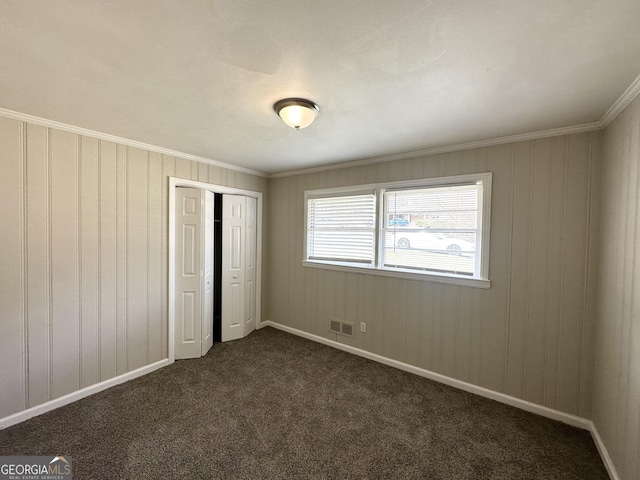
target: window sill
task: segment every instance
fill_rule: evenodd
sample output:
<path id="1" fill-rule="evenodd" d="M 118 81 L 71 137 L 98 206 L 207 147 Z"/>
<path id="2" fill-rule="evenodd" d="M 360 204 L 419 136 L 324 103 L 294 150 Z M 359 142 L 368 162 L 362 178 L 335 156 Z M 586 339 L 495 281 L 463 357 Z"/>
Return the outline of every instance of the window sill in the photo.
<path id="1" fill-rule="evenodd" d="M 448 275 L 432 273 L 416 273 L 407 271 L 391 270 L 385 270 L 367 267 L 361 267 L 355 266 L 302 260 L 302 266 L 307 267 L 361 274 L 367 274 L 395 278 L 414 280 L 453 285 L 476 288 L 490 289 L 490 280 L 465 277 L 465 276 Z"/>

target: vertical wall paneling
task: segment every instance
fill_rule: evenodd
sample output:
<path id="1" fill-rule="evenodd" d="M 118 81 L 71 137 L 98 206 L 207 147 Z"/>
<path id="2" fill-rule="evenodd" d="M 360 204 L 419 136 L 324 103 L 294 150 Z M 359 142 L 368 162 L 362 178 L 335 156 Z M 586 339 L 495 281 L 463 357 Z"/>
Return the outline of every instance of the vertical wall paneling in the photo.
<path id="1" fill-rule="evenodd" d="M 496 391 L 506 392 L 508 357 L 510 288 L 511 250 L 513 229 L 514 171 L 513 144 L 491 148 L 489 155 L 489 168 L 493 174 L 490 253 L 490 270 L 491 288 L 483 294 L 483 315 L 481 373 L 481 385 Z"/>
<path id="2" fill-rule="evenodd" d="M 238 172 L 227 172 L 226 180 L 225 181 L 228 186 L 235 187 L 236 183 L 236 173 Z"/>
<path id="3" fill-rule="evenodd" d="M 305 289 L 304 294 L 305 300 L 304 304 L 305 308 L 304 312 L 305 330 L 317 335 L 316 323 L 318 303 L 318 298 L 316 294 L 318 286 L 318 277 L 316 271 L 310 271 L 306 273 Z"/>
<path id="4" fill-rule="evenodd" d="M 420 303 L 420 309 L 421 313 L 419 329 L 418 360 L 417 366 L 430 370 L 432 370 L 431 362 L 432 354 L 432 331 L 433 317 L 431 313 L 433 302 L 431 301 L 432 289 L 432 284 L 422 281 L 419 285 L 419 294 L 417 298 Z"/>
<path id="5" fill-rule="evenodd" d="M 220 182 L 220 172 L 221 168 L 216 166 L 210 165 L 208 167 L 208 183 L 217 184 L 221 183 Z"/>
<path id="6" fill-rule="evenodd" d="M 28 368 L 28 407 L 40 404 L 49 400 L 49 284 L 48 227 L 49 223 L 48 212 L 48 173 L 47 130 L 43 127 L 32 125 L 26 125 L 26 188 L 27 198 L 26 227 L 27 247 L 26 256 L 28 265 L 26 270 L 28 298 L 26 312 L 28 323 L 28 343 L 29 347 Z"/>
<path id="7" fill-rule="evenodd" d="M 419 356 L 419 329 L 421 317 L 421 310 L 422 306 L 421 302 L 413 300 L 409 301 L 409 299 L 415 299 L 419 298 L 419 292 L 420 286 L 419 282 L 406 282 L 406 317 L 405 337 L 403 341 L 405 348 L 405 362 L 410 364 L 417 365 Z"/>
<path id="8" fill-rule="evenodd" d="M 0 418 L 37 406 L 64 395 L 167 358 L 167 269 L 168 177 L 179 175 L 211 181 L 211 170 L 220 183 L 227 180 L 226 169 L 161 155 L 105 141 L 0 117 L 0 203 L 0 272 L 0 317 L 3 321 L 0 342 Z M 256 186 L 265 192 L 268 185 L 265 179 L 244 174 L 230 177 L 239 184 Z M 289 202 L 286 194 L 281 201 Z"/>
<path id="9" fill-rule="evenodd" d="M 589 282 L 587 237 L 593 200 L 589 193 L 593 180 L 588 170 L 599 161 L 597 134 L 585 133 L 424 157 L 273 179 L 270 184 L 271 200 L 270 225 L 272 229 L 269 260 L 271 320 L 423 368 L 570 413 L 583 414 L 590 395 L 587 366 L 593 362 L 587 332 L 593 318 L 585 313 L 584 301 Z M 426 282 L 303 267 L 300 262 L 304 234 L 303 195 L 305 190 L 488 171 L 493 173 L 490 258 L 490 290 Z M 356 326 L 353 338 L 337 338 L 327 330 L 328 319 L 343 315 Z M 367 321 L 367 333 L 359 332 L 359 321 Z"/>
<path id="10" fill-rule="evenodd" d="M 361 340 L 358 347 L 372 352 L 372 336 L 370 332 L 374 325 L 373 323 L 374 315 L 373 300 L 368 300 L 373 294 L 373 277 L 366 275 L 359 275 L 359 281 L 360 287 L 358 293 L 361 305 L 361 321 L 367 322 L 367 333 L 360 336 Z"/>
<path id="11" fill-rule="evenodd" d="M 544 359 L 545 379 L 543 387 L 544 404 L 553 408 L 557 408 L 557 394 L 560 325 L 555 319 L 559 318 L 562 314 L 562 291 L 563 285 L 565 210 L 565 186 L 567 179 L 567 161 L 568 141 L 567 137 L 556 137 L 552 139 L 549 226 L 547 268 L 546 296 L 547 302 L 545 322 L 545 355 Z"/>
<path id="12" fill-rule="evenodd" d="M 76 134 L 76 154 L 75 158 L 76 162 L 76 203 L 75 228 L 77 237 L 76 244 L 77 285 L 76 290 L 77 318 L 76 322 L 77 326 L 77 344 L 79 364 L 78 373 L 78 386 L 82 389 L 83 366 L 84 368 L 83 359 L 84 361 L 82 339 L 83 341 L 83 304 L 83 295 L 82 248 L 82 201 L 82 136 Z"/>
<path id="13" fill-rule="evenodd" d="M 471 375 L 472 383 L 479 385 L 482 384 L 482 373 L 483 363 L 482 363 L 484 343 L 483 341 L 485 324 L 484 319 L 485 314 L 486 296 L 484 292 L 474 288 L 473 295 L 473 325 L 471 334 L 472 344 L 472 351 L 471 356 L 472 360 L 471 371 Z M 482 172 L 491 171 L 490 164 L 491 149 L 481 149 L 473 155 L 474 160 L 468 160 L 470 164 L 475 166 L 475 171 Z M 491 262 L 489 268 L 489 278 L 494 278 Z M 495 196 L 492 194 L 492 213 L 495 207 Z"/>
<path id="14" fill-rule="evenodd" d="M 22 183 L 23 168 L 22 127 L 20 122 L 0 118 L 0 140 L 6 148 L 0 149 L 0 162 L 3 166 L 3 175 L 0 175 L 0 190 L 6 198 L 0 213 L 0 260 L 3 274 L 0 278 L 0 313 L 3 320 L 3 331 L 0 337 L 0 362 L 4 365 L 12 365 L 11 369 L 3 369 L 0 379 L 2 386 L 0 390 L 0 411 L 6 415 L 16 412 L 24 408 L 26 393 L 24 387 L 24 340 L 22 282 L 23 259 L 20 255 L 23 248 L 22 210 L 23 206 Z"/>
<path id="15" fill-rule="evenodd" d="M 80 181 L 78 190 L 79 220 L 79 269 L 80 283 L 79 287 L 80 303 L 79 321 L 80 331 L 79 346 L 81 357 L 80 385 L 84 387 L 97 383 L 99 378 L 99 363 L 100 347 L 98 339 L 99 331 L 98 319 L 99 315 L 99 224 L 99 188 L 98 153 L 99 143 L 96 139 L 81 137 L 80 147 L 79 164 Z"/>
<path id="16" fill-rule="evenodd" d="M 315 331 L 315 309 L 316 303 L 312 293 L 316 285 L 315 276 L 307 269 L 301 269 L 303 277 L 300 294 L 304 297 L 305 301 L 301 303 L 302 309 L 300 313 L 302 326 L 301 329 L 307 331 Z M 303 236 L 296 249 L 296 256 L 298 257 L 295 261 L 300 263 L 304 254 L 304 238 Z M 298 195 L 302 196 L 304 191 L 309 189 L 309 182 L 299 184 L 299 191 Z M 300 221 L 304 221 L 304 200 L 301 200 L 299 207 L 301 210 L 300 217 Z"/>
<path id="17" fill-rule="evenodd" d="M 373 290 L 375 297 L 373 300 L 373 329 L 370 329 L 368 333 L 371 337 L 371 352 L 383 355 L 384 341 L 383 328 L 384 330 L 384 316 L 385 294 L 387 293 L 385 289 L 385 278 L 379 277 L 372 278 L 374 287 Z"/>
<path id="18" fill-rule="evenodd" d="M 288 262 L 289 270 L 289 276 L 293 290 L 290 295 L 294 298 L 302 298 L 304 284 L 303 277 L 304 273 L 300 267 L 300 263 L 302 259 L 302 241 L 301 230 L 294 230 L 295 237 L 290 245 Z M 287 202 L 288 215 L 294 225 L 304 221 L 303 216 L 304 207 L 302 190 L 299 186 L 299 181 L 298 177 L 293 177 L 288 181 L 289 193 L 288 198 L 295 200 Z M 296 328 L 303 328 L 303 311 L 301 302 L 292 302 L 287 305 L 289 312 L 289 316 L 296 320 Z"/>
<path id="19" fill-rule="evenodd" d="M 580 401 L 582 346 L 584 326 L 583 304 L 587 261 L 585 232 L 588 218 L 588 168 L 590 151 L 589 146 L 590 135 L 569 136 L 569 150 L 571 154 L 568 159 L 565 213 L 571 221 L 565 223 L 565 264 L 563 292 L 563 309 L 561 318 L 558 399 L 558 408 L 562 411 L 579 412 Z"/>
<path id="20" fill-rule="evenodd" d="M 456 374 L 456 362 L 459 334 L 460 287 L 449 285 L 444 285 L 442 289 L 442 296 L 441 323 L 442 327 L 441 344 L 441 360 L 442 358 L 441 371 L 443 374 L 454 378 Z"/>
<path id="21" fill-rule="evenodd" d="M 640 236 L 640 97 L 636 97 L 605 130 L 603 136 L 601 198 L 600 223 L 597 309 L 595 331 L 595 354 L 593 382 L 592 418 L 621 479 L 635 479 L 640 469 L 640 303 L 640 263 L 638 259 L 638 247 Z"/>
<path id="22" fill-rule="evenodd" d="M 209 166 L 205 164 L 199 163 L 198 165 L 197 163 L 198 169 L 198 176 L 197 180 L 201 182 L 208 182 L 209 172 Z"/>
<path id="23" fill-rule="evenodd" d="M 220 184 L 223 185 L 229 185 L 227 178 L 228 170 L 226 169 L 221 169 L 220 174 Z"/>
<path id="24" fill-rule="evenodd" d="M 164 315 L 163 278 L 162 271 L 165 258 L 163 254 L 163 243 L 164 233 L 162 224 L 163 210 L 163 179 L 162 175 L 163 161 L 161 154 L 150 153 L 147 166 L 147 235 L 147 297 L 146 301 L 147 309 L 147 347 L 148 355 L 147 362 L 152 363 L 160 360 L 166 356 L 166 351 L 163 347 L 163 331 L 167 328 Z"/>
<path id="25" fill-rule="evenodd" d="M 464 381 L 469 382 L 471 377 L 471 365 L 473 322 L 473 289 L 459 288 L 458 293 L 459 298 L 458 302 L 456 338 L 456 348 L 455 369 L 454 376 Z"/>
<path id="26" fill-rule="evenodd" d="M 277 185 L 272 190 L 272 207 L 269 211 L 271 238 L 269 256 L 271 264 L 275 267 L 272 271 L 274 275 L 269 283 L 272 296 L 279 299 L 271 304 L 271 318 L 288 318 L 289 290 L 289 257 L 290 253 L 289 242 L 289 213 L 288 209 L 289 191 L 289 178 L 277 179 Z M 322 298 L 318 297 L 318 304 L 322 303 Z M 322 334 L 317 330 L 318 335 Z"/>
<path id="27" fill-rule="evenodd" d="M 532 162 L 531 193 L 531 208 L 529 258 L 542 260 L 529 263 L 529 279 L 528 286 L 529 308 L 525 331 L 524 395 L 539 404 L 543 404 L 544 378 L 545 326 L 546 324 L 548 303 L 546 287 L 548 275 L 548 264 L 549 244 L 547 240 L 552 233 L 549 228 L 549 224 L 551 216 L 550 188 L 551 184 L 551 155 L 553 143 L 553 139 L 547 138 L 535 142 L 534 158 Z"/>
<path id="28" fill-rule="evenodd" d="M 168 223 L 164 220 L 168 210 L 168 188 L 169 190 L 168 177 L 176 177 L 175 158 L 170 156 L 162 155 L 162 176 L 161 180 L 162 190 L 161 218 L 162 232 L 162 248 L 161 252 L 162 276 L 162 309 L 161 311 L 163 328 L 161 330 L 161 352 L 163 357 L 168 355 L 168 297 Z"/>
<path id="29" fill-rule="evenodd" d="M 315 274 L 318 278 L 316 295 L 318 299 L 317 305 L 318 309 L 317 311 L 315 328 L 317 335 L 329 338 L 335 340 L 336 334 L 330 334 L 326 320 L 331 318 L 331 314 L 328 310 L 329 306 L 326 299 L 328 298 L 327 291 L 327 282 L 326 280 L 328 272 L 323 270 L 318 270 Z"/>
<path id="30" fill-rule="evenodd" d="M 472 294 L 473 298 L 472 303 L 472 330 L 470 334 L 472 343 L 470 355 L 471 360 L 470 371 L 470 382 L 476 384 L 480 384 L 482 376 L 481 370 L 482 366 L 481 360 L 483 343 L 482 344 L 483 332 L 483 314 L 484 310 L 483 305 L 483 292 L 475 288 Z"/>
<path id="31" fill-rule="evenodd" d="M 332 282 L 330 296 L 336 300 L 331 303 L 333 308 L 332 317 L 341 320 L 346 320 L 346 293 L 347 284 L 346 280 L 347 274 L 343 272 L 338 272 L 339 274 L 334 277 L 336 281 Z"/>
<path id="32" fill-rule="evenodd" d="M 128 235 L 126 214 L 127 210 L 127 177 L 128 173 L 127 162 L 127 153 L 128 147 L 117 145 L 116 216 L 117 221 L 116 228 L 116 266 L 117 306 L 116 321 L 117 369 L 117 375 L 123 374 L 128 371 L 127 344 L 127 286 L 127 241 Z"/>
<path id="33" fill-rule="evenodd" d="M 635 164 L 636 171 L 634 188 L 635 214 L 633 218 L 634 234 L 633 250 L 628 253 L 628 258 L 632 259 L 633 271 L 631 277 L 632 284 L 629 313 L 630 318 L 628 332 L 629 337 L 628 352 L 623 368 L 628 386 L 626 402 L 622 402 L 627 413 L 625 425 L 625 437 L 622 443 L 625 447 L 625 471 L 629 472 L 640 471 L 640 359 L 640 283 L 638 279 L 640 267 L 639 251 L 640 237 L 640 109 L 636 109 L 632 124 L 630 137 L 637 139 L 630 147 L 630 157 L 636 159 Z"/>
<path id="34" fill-rule="evenodd" d="M 300 231 L 301 235 L 295 246 L 295 257 L 294 261 L 298 266 L 297 270 L 301 273 L 299 279 L 300 285 L 299 295 L 303 298 L 307 295 L 307 285 L 310 281 L 311 272 L 306 269 L 298 268 L 304 256 L 304 232 Z M 308 179 L 304 177 L 298 177 L 297 182 L 297 190 L 296 195 L 301 200 L 297 202 L 296 218 L 295 222 L 304 222 L 304 191 L 309 187 Z M 306 304 L 301 303 L 297 314 L 300 315 L 304 330 L 308 330 L 313 324 L 313 319 L 306 318 Z"/>
<path id="35" fill-rule="evenodd" d="M 509 330 L 507 368 L 507 393 L 519 397 L 523 397 L 526 371 L 525 367 L 526 349 L 526 332 L 529 315 L 529 262 L 532 201 L 532 169 L 534 165 L 532 159 L 534 142 L 530 141 L 515 145 L 513 172 L 512 205 L 511 220 L 512 224 L 510 258 L 509 285 Z"/>
<path id="36" fill-rule="evenodd" d="M 99 219 L 100 237 L 99 241 L 100 275 L 99 295 L 100 301 L 99 335 L 100 341 L 100 380 L 105 380 L 116 376 L 118 372 L 118 297 L 117 293 L 118 277 L 118 252 L 117 185 L 117 144 L 100 140 L 99 146 L 99 202 L 100 214 Z"/>
<path id="37" fill-rule="evenodd" d="M 46 156 L 47 198 L 46 202 L 47 208 L 47 257 L 48 261 L 47 266 L 47 306 L 48 310 L 47 315 L 47 322 L 48 330 L 47 334 L 48 340 L 48 375 L 49 383 L 48 385 L 49 399 L 52 399 L 53 383 L 53 347 L 52 343 L 53 333 L 53 292 L 52 247 L 52 177 L 51 173 L 52 167 L 52 151 L 51 147 L 52 139 L 51 129 L 47 129 L 46 136 Z"/>
<path id="38" fill-rule="evenodd" d="M 97 364 L 96 381 L 99 382 L 102 376 L 102 365 L 101 367 L 102 354 L 101 350 L 102 342 L 101 336 L 102 330 L 101 322 L 102 318 L 101 306 L 102 302 L 101 297 L 101 280 L 102 276 L 101 269 L 101 258 L 102 252 L 101 237 L 102 233 L 101 222 L 102 218 L 101 213 L 102 195 L 100 174 L 101 176 L 101 143 L 98 139 L 97 145 L 96 172 L 96 196 L 97 200 L 96 217 L 96 242 L 97 254 L 96 271 L 96 337 L 97 359 Z"/>
<path id="39" fill-rule="evenodd" d="M 51 267 L 53 279 L 52 292 L 52 336 L 51 340 L 52 362 L 52 398 L 56 398 L 79 389 L 80 372 L 79 363 L 79 307 L 78 303 L 80 290 L 78 256 L 79 247 L 78 224 L 79 213 L 77 203 L 79 182 L 78 175 L 78 135 L 52 130 L 50 143 L 52 165 L 51 172 L 51 240 L 52 246 Z"/>
<path id="40" fill-rule="evenodd" d="M 592 418 L 592 411 L 595 352 L 595 333 L 596 329 L 598 288 L 600 273 L 599 264 L 601 221 L 601 162 L 598 160 L 602 158 L 602 132 L 594 132 L 591 137 L 589 171 L 590 182 L 589 195 L 590 211 L 589 209 L 588 230 L 584 233 L 587 238 L 587 259 L 588 265 L 586 277 L 586 286 L 584 294 L 584 317 L 585 333 L 583 342 L 581 383 L 581 415 L 587 418 Z"/>
<path id="41" fill-rule="evenodd" d="M 446 286 L 439 284 L 435 284 L 430 287 L 431 299 L 430 303 L 431 309 L 431 335 L 430 339 L 431 349 L 431 368 L 438 372 L 442 371 L 444 363 L 443 356 L 443 341 L 444 333 L 442 313 L 443 291 Z"/>
<path id="42" fill-rule="evenodd" d="M 363 285 L 363 275 L 351 275 L 349 279 L 349 290 L 350 294 L 347 297 L 347 305 L 348 311 L 347 316 L 353 318 L 354 326 L 354 332 L 359 332 L 361 321 L 366 323 L 366 319 L 363 316 L 363 297 L 362 293 Z M 350 339 L 350 344 L 358 348 L 362 348 L 363 336 L 356 333 L 353 339 Z M 348 300 L 353 298 L 358 300 L 354 302 Z"/>
<path id="43" fill-rule="evenodd" d="M 617 345 L 620 351 L 619 357 L 620 383 L 616 392 L 619 396 L 618 404 L 621 411 L 626 412 L 625 416 L 618 415 L 617 423 L 625 434 L 622 444 L 625 445 L 623 471 L 629 472 L 638 471 L 637 454 L 640 450 L 640 438 L 638 434 L 638 418 L 640 407 L 640 381 L 638 373 L 639 357 L 637 347 L 640 342 L 640 313 L 638 293 L 638 236 L 640 204 L 640 114 L 636 99 L 632 118 L 628 127 L 627 149 L 628 163 L 628 176 L 627 197 L 622 199 L 626 214 L 625 218 L 626 236 L 624 240 L 625 248 L 620 250 L 623 256 L 624 270 L 622 289 L 623 299 L 622 322 L 620 322 L 622 341 Z"/>
<path id="44" fill-rule="evenodd" d="M 178 158 L 174 161 L 176 162 L 175 171 L 176 177 L 186 179 L 191 179 L 191 161 L 184 159 Z"/>
<path id="45" fill-rule="evenodd" d="M 127 289 L 127 350 L 128 368 L 133 369 L 143 366 L 147 363 L 147 274 L 147 216 L 148 212 L 147 191 L 147 174 L 148 152 L 135 148 L 129 147 L 127 161 L 126 225 L 127 237 L 126 251 Z"/>
<path id="46" fill-rule="evenodd" d="M 28 406 L 30 402 L 29 397 L 28 376 L 29 364 L 29 347 L 28 340 L 29 330 L 28 305 L 29 296 L 28 293 L 28 279 L 27 275 L 28 269 L 28 241 L 27 218 L 28 201 L 27 182 L 27 163 L 26 159 L 27 155 L 26 149 L 27 145 L 26 137 L 27 133 L 27 126 L 25 122 L 20 122 L 19 129 L 19 181 L 20 193 L 19 224 L 22 231 L 19 237 L 21 241 L 21 254 L 20 258 L 22 261 L 19 277 L 15 280 L 19 281 L 20 289 L 20 330 L 22 354 L 20 359 L 21 365 L 20 371 L 22 375 L 21 384 L 21 390 L 24 408 Z"/>
<path id="47" fill-rule="evenodd" d="M 383 338 L 383 346 L 382 355 L 390 358 L 396 355 L 403 355 L 397 349 L 404 337 L 404 317 L 401 313 L 404 309 L 402 294 L 402 280 L 394 278 L 384 278 L 383 309 L 383 328 L 379 335 L 382 334 Z"/>
<path id="48" fill-rule="evenodd" d="M 638 186 L 637 172 L 639 163 L 636 155 L 636 161 L 626 161 L 623 165 L 623 182 L 620 195 L 621 207 L 618 212 L 622 245 L 617 245 L 619 250 L 618 259 L 619 271 L 618 282 L 621 299 L 619 313 L 619 332 L 617 365 L 620 372 L 614 388 L 617 394 L 616 407 L 622 411 L 630 413 L 629 406 L 631 387 L 629 380 L 632 375 L 632 367 L 629 363 L 631 356 L 631 337 L 634 320 L 634 286 L 637 269 L 635 262 L 637 245 L 636 240 L 636 218 L 640 203 L 637 196 Z M 622 431 L 626 438 L 628 430 L 628 417 L 616 416 L 615 423 L 617 430 Z M 627 155 L 632 158 L 632 145 L 627 142 Z M 625 450 L 625 463 L 630 463 Z"/>

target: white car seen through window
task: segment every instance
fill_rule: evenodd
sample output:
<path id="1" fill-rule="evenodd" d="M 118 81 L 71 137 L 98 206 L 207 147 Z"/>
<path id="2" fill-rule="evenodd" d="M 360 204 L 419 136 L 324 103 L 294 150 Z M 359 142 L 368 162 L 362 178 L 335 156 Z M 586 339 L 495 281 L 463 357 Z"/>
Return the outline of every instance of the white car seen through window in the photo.
<path id="1" fill-rule="evenodd" d="M 452 254 L 463 254 L 475 252 L 475 245 L 472 243 L 460 238 L 449 237 L 441 233 L 435 233 L 424 231 L 396 231 L 392 233 L 395 237 L 395 245 L 399 248 L 407 248 L 429 250 Z"/>

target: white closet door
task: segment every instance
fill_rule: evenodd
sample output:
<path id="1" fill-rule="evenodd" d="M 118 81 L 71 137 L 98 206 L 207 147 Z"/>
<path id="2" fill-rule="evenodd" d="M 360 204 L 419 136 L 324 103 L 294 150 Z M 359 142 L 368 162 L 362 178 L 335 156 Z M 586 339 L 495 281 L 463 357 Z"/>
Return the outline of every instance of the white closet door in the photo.
<path id="1" fill-rule="evenodd" d="M 213 345 L 214 289 L 214 206 L 215 196 L 213 192 L 204 190 L 204 241 L 202 254 L 204 263 L 202 280 L 203 302 L 202 328 L 201 355 L 204 356 Z"/>
<path id="2" fill-rule="evenodd" d="M 202 190 L 189 188 L 176 188 L 175 203 L 176 207 L 175 218 L 176 259 L 175 300 L 175 359 L 194 358 L 201 356 L 201 320 L 202 316 L 201 277 L 202 207 Z"/>
<path id="3" fill-rule="evenodd" d="M 245 274 L 245 317 L 244 334 L 245 336 L 255 330 L 256 326 L 256 264 L 256 245 L 257 231 L 256 227 L 257 223 L 256 219 L 257 211 L 257 198 L 246 197 L 246 237 Z"/>
<path id="4" fill-rule="evenodd" d="M 246 213 L 246 197 L 244 196 L 223 194 L 222 243 L 222 342 L 242 338 L 244 334 L 245 304 L 245 265 L 246 231 L 245 219 Z"/>

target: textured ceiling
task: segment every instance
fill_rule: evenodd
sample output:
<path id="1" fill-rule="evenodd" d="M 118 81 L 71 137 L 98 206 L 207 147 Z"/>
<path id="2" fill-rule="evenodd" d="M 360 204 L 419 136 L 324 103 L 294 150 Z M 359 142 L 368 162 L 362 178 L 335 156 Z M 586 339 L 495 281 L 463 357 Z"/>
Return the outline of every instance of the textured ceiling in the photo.
<path id="1" fill-rule="evenodd" d="M 0 4 L 0 107 L 268 173 L 596 122 L 640 73 L 640 0 L 463 1 L 369 0 L 219 0 L 57 0 L 53 1 L 3 0 Z M 271 109 L 274 102 L 289 95 L 310 98 L 322 108 L 314 125 L 298 132 L 286 127 Z"/>

